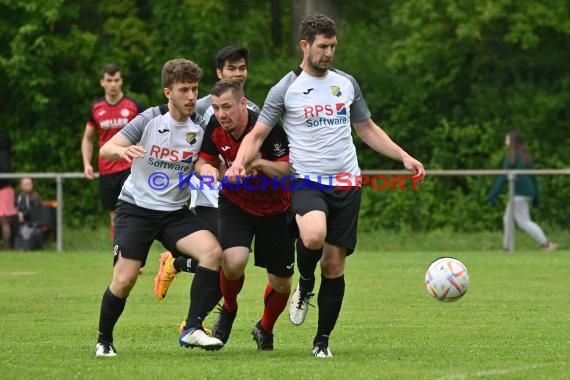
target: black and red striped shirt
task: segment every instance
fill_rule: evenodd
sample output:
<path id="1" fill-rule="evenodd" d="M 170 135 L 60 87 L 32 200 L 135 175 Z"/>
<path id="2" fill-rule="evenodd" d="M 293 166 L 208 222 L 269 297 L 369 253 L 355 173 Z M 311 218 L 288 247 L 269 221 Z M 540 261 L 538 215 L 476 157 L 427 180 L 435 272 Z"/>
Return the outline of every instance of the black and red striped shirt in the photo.
<path id="1" fill-rule="evenodd" d="M 273 178 L 268 178 L 263 182 L 261 177 L 247 179 L 247 185 L 240 188 L 224 186 L 221 191 L 224 196 L 243 210 L 255 216 L 269 216 L 281 213 L 289 208 L 291 193 L 275 182 Z M 236 139 L 222 128 L 216 118 L 212 117 L 207 125 L 199 156 L 207 161 L 215 161 L 221 156 L 226 166 L 230 167 L 236 156 L 242 140 L 251 130 L 257 120 L 258 114 L 248 109 L 248 124 L 240 138 Z M 273 161 L 289 161 L 288 141 L 282 128 L 279 126 L 272 129 L 260 148 L 261 158 Z M 268 185 L 269 181 L 273 183 Z"/>

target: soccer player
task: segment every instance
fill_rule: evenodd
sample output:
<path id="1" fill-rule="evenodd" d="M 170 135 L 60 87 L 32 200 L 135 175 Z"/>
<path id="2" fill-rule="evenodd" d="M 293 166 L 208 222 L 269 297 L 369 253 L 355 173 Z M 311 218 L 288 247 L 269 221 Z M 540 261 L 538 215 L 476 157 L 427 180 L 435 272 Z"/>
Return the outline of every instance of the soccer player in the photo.
<path id="1" fill-rule="evenodd" d="M 220 313 L 212 329 L 212 336 L 226 343 L 229 337 L 238 309 L 237 297 L 241 290 L 245 279 L 244 272 L 248 259 L 252 242 L 255 237 L 254 257 L 255 265 L 266 268 L 268 280 L 264 295 L 264 310 L 261 318 L 251 330 L 259 351 L 273 350 L 273 328 L 279 316 L 287 306 L 294 267 L 294 240 L 289 233 L 288 222 L 288 211 L 291 193 L 278 184 L 278 180 L 290 173 L 287 142 L 284 131 L 280 128 L 274 128 L 260 148 L 256 159 L 251 162 L 248 168 L 252 175 L 242 187 L 222 187 L 219 198 L 219 239 L 223 250 L 220 284 L 224 300 Z M 243 87 L 239 81 L 225 79 L 216 83 L 211 92 L 211 100 L 215 115 L 208 124 L 196 168 L 205 187 L 215 179 L 221 179 L 222 165 L 229 166 L 234 159 L 242 140 L 251 130 L 257 118 L 257 113 L 248 109 Z"/>
<path id="2" fill-rule="evenodd" d="M 373 122 L 359 86 L 351 75 L 331 67 L 337 44 L 335 21 L 323 15 L 318 14 L 305 17 L 300 24 L 300 46 L 304 56 L 301 65 L 284 76 L 269 92 L 255 127 L 244 139 L 233 163 L 226 173 L 231 182 L 246 175 L 248 166 L 254 160 L 259 147 L 280 120 L 288 137 L 292 170 L 297 179 L 292 191 L 291 207 L 299 230 L 297 245 L 297 263 L 300 274 L 300 280 L 290 300 L 290 321 L 297 325 L 303 323 L 315 282 L 315 268 L 320 259 L 321 281 L 318 296 L 318 326 L 313 341 L 312 354 L 320 359 L 332 357 L 329 340 L 340 312 L 345 290 L 344 270 L 346 257 L 354 252 L 357 239 L 357 225 L 361 195 L 357 178 L 360 172 L 351 132 L 351 125 L 361 139 L 375 151 L 395 160 L 401 161 L 406 169 L 419 176 L 425 175 L 424 167 L 390 139 L 384 131 Z M 350 173 L 352 186 L 339 189 L 335 176 L 340 173 Z M 298 186 L 308 180 L 312 181 L 313 186 Z"/>
<path id="3" fill-rule="evenodd" d="M 176 59 L 165 62 L 162 71 L 164 93 L 168 100 L 168 112 L 152 118 L 146 118 L 142 113 L 101 148 L 100 154 L 107 159 L 132 161 L 131 173 L 125 182 L 117 203 L 116 234 L 114 240 L 114 269 L 112 281 L 104 293 L 100 312 L 98 341 L 95 347 L 95 356 L 117 356 L 113 341 L 113 329 L 125 307 L 126 299 L 136 282 L 140 268 L 144 266 L 153 241 L 158 240 L 170 251 L 195 258 L 199 262 L 190 290 L 190 304 L 185 326 L 179 338 L 179 345 L 189 347 L 198 347 L 209 350 L 219 349 L 224 345 L 219 339 L 206 335 L 201 322 L 216 304 L 221 260 L 221 248 L 216 238 L 188 208 L 190 193 L 188 186 L 179 188 L 179 174 L 190 175 L 198 155 L 204 132 L 203 125 L 197 124 L 201 119 L 192 118 L 197 97 L 199 80 L 202 76 L 202 69 L 193 62 L 185 59 Z"/>
<path id="4" fill-rule="evenodd" d="M 236 79 L 244 87 L 248 76 L 248 50 L 244 47 L 230 45 L 221 49 L 216 56 L 216 74 L 219 79 Z M 159 300 L 164 299 L 169 287 L 179 272 L 194 272 L 196 263 L 192 260 L 181 256 L 174 258 L 170 252 L 166 251 L 161 254 L 159 261 L 159 268 L 154 283 L 154 295 Z M 193 190 L 190 206 L 200 218 L 202 218 L 208 228 L 214 235 L 218 236 L 218 190 L 201 187 L 196 177 L 192 177 L 192 183 L 197 190 Z M 202 116 L 207 123 L 214 113 L 211 103 L 211 93 L 197 100 L 196 113 Z M 247 107 L 259 114 L 259 107 L 247 98 Z"/>
<path id="5" fill-rule="evenodd" d="M 100 84 L 104 91 L 104 97 L 93 103 L 89 109 L 88 118 L 81 144 L 81 150 L 83 161 L 85 179 L 95 180 L 94 169 L 91 163 L 93 155 L 93 143 L 95 136 L 99 136 L 99 149 L 117 133 L 143 109 L 136 100 L 124 95 L 122 91 L 123 80 L 120 69 L 116 64 L 108 64 L 103 67 L 100 76 Z M 113 236 L 114 228 L 115 209 L 118 197 L 124 182 L 130 173 L 130 162 L 126 160 L 111 161 L 99 156 L 98 162 L 100 198 L 103 208 L 109 212 L 111 237 Z"/>

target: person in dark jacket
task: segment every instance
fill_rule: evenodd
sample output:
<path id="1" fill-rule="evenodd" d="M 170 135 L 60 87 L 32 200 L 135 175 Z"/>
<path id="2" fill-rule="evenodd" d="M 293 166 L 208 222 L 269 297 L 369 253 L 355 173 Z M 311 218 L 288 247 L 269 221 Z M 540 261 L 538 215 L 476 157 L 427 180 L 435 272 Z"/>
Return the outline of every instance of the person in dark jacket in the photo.
<path id="1" fill-rule="evenodd" d="M 40 195 L 34 188 L 33 182 L 31 178 L 27 177 L 20 178 L 20 192 L 16 199 L 16 203 L 18 211 L 18 218 L 20 223 L 31 222 L 36 222 L 32 217 L 33 210 L 42 207 L 42 199 Z"/>
<path id="2" fill-rule="evenodd" d="M 516 177 L 515 186 L 515 192 L 513 205 L 514 209 L 514 217 L 516 225 L 532 237 L 544 250 L 550 251 L 557 249 L 557 244 L 551 242 L 546 236 L 541 227 L 530 218 L 529 204 L 532 202 L 534 206 L 538 206 L 539 202 L 539 191 L 535 175 L 520 175 Z M 517 131 L 511 131 L 506 135 L 505 142 L 507 152 L 502 162 L 501 169 L 535 169 L 534 161 L 529 151 L 526 149 L 522 135 Z M 507 179 L 504 175 L 496 179 L 489 194 L 489 205 L 494 206 L 500 194 L 507 183 Z M 503 217 L 504 230 L 503 239 L 503 244 L 504 250 L 507 250 L 510 234 L 507 225 L 511 204 L 508 204 Z"/>

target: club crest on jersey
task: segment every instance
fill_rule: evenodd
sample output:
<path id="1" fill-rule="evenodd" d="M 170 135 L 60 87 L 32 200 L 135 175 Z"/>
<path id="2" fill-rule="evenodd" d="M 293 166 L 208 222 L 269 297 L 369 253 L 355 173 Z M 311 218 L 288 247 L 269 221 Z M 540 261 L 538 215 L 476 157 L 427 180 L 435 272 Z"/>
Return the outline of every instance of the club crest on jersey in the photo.
<path id="1" fill-rule="evenodd" d="M 279 142 L 274 144 L 274 150 L 275 156 L 279 157 L 284 155 L 285 151 L 285 149 L 282 144 L 282 143 Z"/>
<path id="2" fill-rule="evenodd" d="M 340 86 L 338 86 L 334 85 L 336 86 L 331 86 L 331 92 L 334 96 L 339 97 L 343 94 L 342 93 L 340 89 Z"/>
<path id="3" fill-rule="evenodd" d="M 125 108 L 121 109 L 120 113 L 122 117 L 128 117 L 130 113 L 129 109 Z"/>
<path id="4" fill-rule="evenodd" d="M 186 141 L 191 145 L 195 143 L 196 143 L 196 138 L 195 140 L 196 134 L 197 133 L 187 133 L 186 137 Z"/>

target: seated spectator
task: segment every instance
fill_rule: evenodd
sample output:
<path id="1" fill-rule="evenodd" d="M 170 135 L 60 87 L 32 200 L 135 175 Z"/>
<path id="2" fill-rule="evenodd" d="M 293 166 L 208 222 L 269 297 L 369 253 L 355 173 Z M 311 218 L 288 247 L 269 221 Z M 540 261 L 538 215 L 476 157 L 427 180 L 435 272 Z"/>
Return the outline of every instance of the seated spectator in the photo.
<path id="1" fill-rule="evenodd" d="M 42 201 L 41 197 L 34 187 L 32 179 L 28 177 L 25 177 L 20 179 L 20 192 L 16 199 L 16 203 L 18 211 L 18 218 L 20 223 L 31 222 L 37 222 L 36 220 L 32 220 L 32 210 L 42 207 Z"/>
<path id="2" fill-rule="evenodd" d="M 25 177 L 20 180 L 20 192 L 16 199 L 16 204 L 18 212 L 18 216 L 19 224 L 17 236 L 15 238 L 15 249 L 28 251 L 42 249 L 44 241 L 43 233 L 40 228 L 41 220 L 41 215 L 43 215 L 43 209 L 42 200 L 39 194 L 35 189 L 31 178 Z"/>

